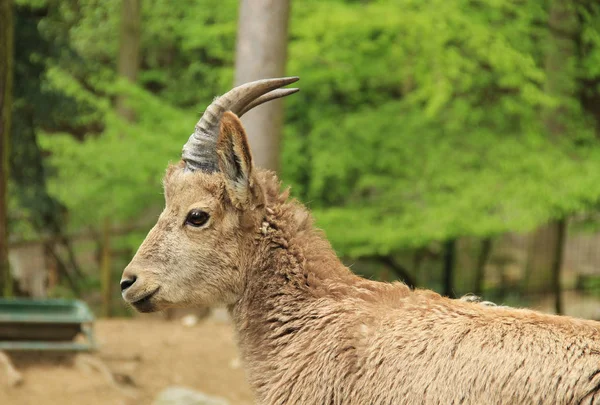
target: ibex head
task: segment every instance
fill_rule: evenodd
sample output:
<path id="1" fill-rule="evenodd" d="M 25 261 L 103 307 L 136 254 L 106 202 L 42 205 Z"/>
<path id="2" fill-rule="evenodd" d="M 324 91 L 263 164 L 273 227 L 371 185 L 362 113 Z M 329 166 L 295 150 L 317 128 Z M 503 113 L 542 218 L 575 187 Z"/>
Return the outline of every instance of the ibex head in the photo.
<path id="1" fill-rule="evenodd" d="M 150 312 L 170 307 L 221 304 L 230 304 L 236 301 L 244 287 L 245 271 L 253 255 L 254 238 L 264 216 L 264 196 L 253 170 L 252 159 L 244 129 L 238 117 L 262 103 L 294 93 L 299 89 L 278 89 L 299 79 L 283 78 L 262 80 L 242 85 L 217 98 L 206 110 L 183 149 L 181 162 L 168 168 L 164 181 L 166 206 L 155 225 L 124 272 L 120 282 L 123 298 L 139 311 Z"/>

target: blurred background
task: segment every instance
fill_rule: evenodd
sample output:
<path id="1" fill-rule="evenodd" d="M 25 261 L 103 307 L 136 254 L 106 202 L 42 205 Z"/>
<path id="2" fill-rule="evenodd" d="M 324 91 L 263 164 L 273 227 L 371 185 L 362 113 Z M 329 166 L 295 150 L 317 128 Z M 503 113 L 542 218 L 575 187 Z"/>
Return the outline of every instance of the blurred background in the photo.
<path id="1" fill-rule="evenodd" d="M 337 252 L 354 271 L 369 278 L 388 281 L 399 279 L 417 288 L 430 288 L 454 298 L 471 292 L 498 303 L 600 320 L 600 4 L 595 0 L 122 0 L 0 0 L 0 169 L 0 291 L 7 296 L 83 298 L 99 317 L 125 317 L 134 315 L 122 302 L 118 289 L 119 276 L 164 207 L 161 179 L 168 162 L 176 162 L 203 109 L 218 95 L 243 82 L 268 77 L 299 75 L 300 94 L 260 107 L 244 118 L 257 164 L 277 171 L 296 198 L 308 205 Z"/>

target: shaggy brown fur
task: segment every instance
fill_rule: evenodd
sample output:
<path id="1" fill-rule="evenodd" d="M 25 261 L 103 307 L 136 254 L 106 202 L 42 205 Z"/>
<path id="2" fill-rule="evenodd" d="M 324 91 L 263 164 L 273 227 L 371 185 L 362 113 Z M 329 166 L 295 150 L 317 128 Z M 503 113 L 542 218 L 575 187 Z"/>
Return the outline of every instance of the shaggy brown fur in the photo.
<path id="1" fill-rule="evenodd" d="M 273 173 L 253 170 L 244 132 L 234 115 L 227 114 L 221 127 L 220 144 L 221 173 L 185 173 L 182 165 L 170 167 L 165 180 L 166 208 L 124 274 L 125 279 L 137 278 L 134 284 L 123 292 L 125 299 L 144 312 L 170 307 L 227 303 L 232 314 L 248 376 L 261 404 L 600 404 L 600 323 L 538 313 L 533 311 L 489 306 L 445 298 L 426 290 L 412 291 L 402 283 L 380 283 L 359 278 L 341 263 L 323 235 L 314 228 L 310 214 L 302 205 L 289 199 Z M 201 228 L 186 226 L 186 214 L 193 209 L 203 209 L 211 215 L 207 224 Z"/>

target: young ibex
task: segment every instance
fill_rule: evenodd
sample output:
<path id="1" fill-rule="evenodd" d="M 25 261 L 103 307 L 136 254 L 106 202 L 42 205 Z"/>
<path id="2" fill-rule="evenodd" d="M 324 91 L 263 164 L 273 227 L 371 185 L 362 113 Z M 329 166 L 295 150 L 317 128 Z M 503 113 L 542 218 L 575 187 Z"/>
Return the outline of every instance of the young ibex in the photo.
<path id="1" fill-rule="evenodd" d="M 279 89 L 297 78 L 256 81 L 236 88 L 214 101 L 207 109 L 183 150 L 181 162 L 168 168 L 164 181 L 166 208 L 124 272 L 121 286 L 124 299 L 143 313 L 171 307 L 222 304 L 229 306 L 249 380 L 261 404 L 600 404 L 600 323 L 539 313 L 529 310 L 494 307 L 446 298 L 427 290 L 412 291 L 402 283 L 384 283 L 361 279 L 342 264 L 321 232 L 314 228 L 310 213 L 299 203 L 288 198 L 274 173 L 254 168 L 244 129 L 238 117 L 258 104 L 293 93 L 298 89 Z"/>

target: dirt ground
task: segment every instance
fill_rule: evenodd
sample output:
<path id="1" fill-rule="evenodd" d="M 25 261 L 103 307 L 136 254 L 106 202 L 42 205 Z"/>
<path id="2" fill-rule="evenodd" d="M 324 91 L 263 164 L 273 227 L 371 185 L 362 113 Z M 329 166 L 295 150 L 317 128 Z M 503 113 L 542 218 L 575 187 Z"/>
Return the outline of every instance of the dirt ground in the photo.
<path id="1" fill-rule="evenodd" d="M 150 404 L 160 391 L 169 386 L 183 386 L 228 399 L 232 405 L 252 404 L 253 400 L 237 355 L 232 328 L 228 323 L 211 318 L 204 320 L 193 326 L 185 326 L 179 321 L 166 321 L 160 318 L 122 319 L 100 320 L 96 322 L 96 335 L 100 348 L 91 358 L 40 353 L 10 354 L 15 367 L 23 374 L 23 384 L 15 387 L 8 386 L 6 372 L 0 369 L 0 404 L 32 405 L 37 404 L 85 405 L 108 404 L 128 405 L 139 404 Z M 106 368 L 94 366 L 99 359 Z"/>

